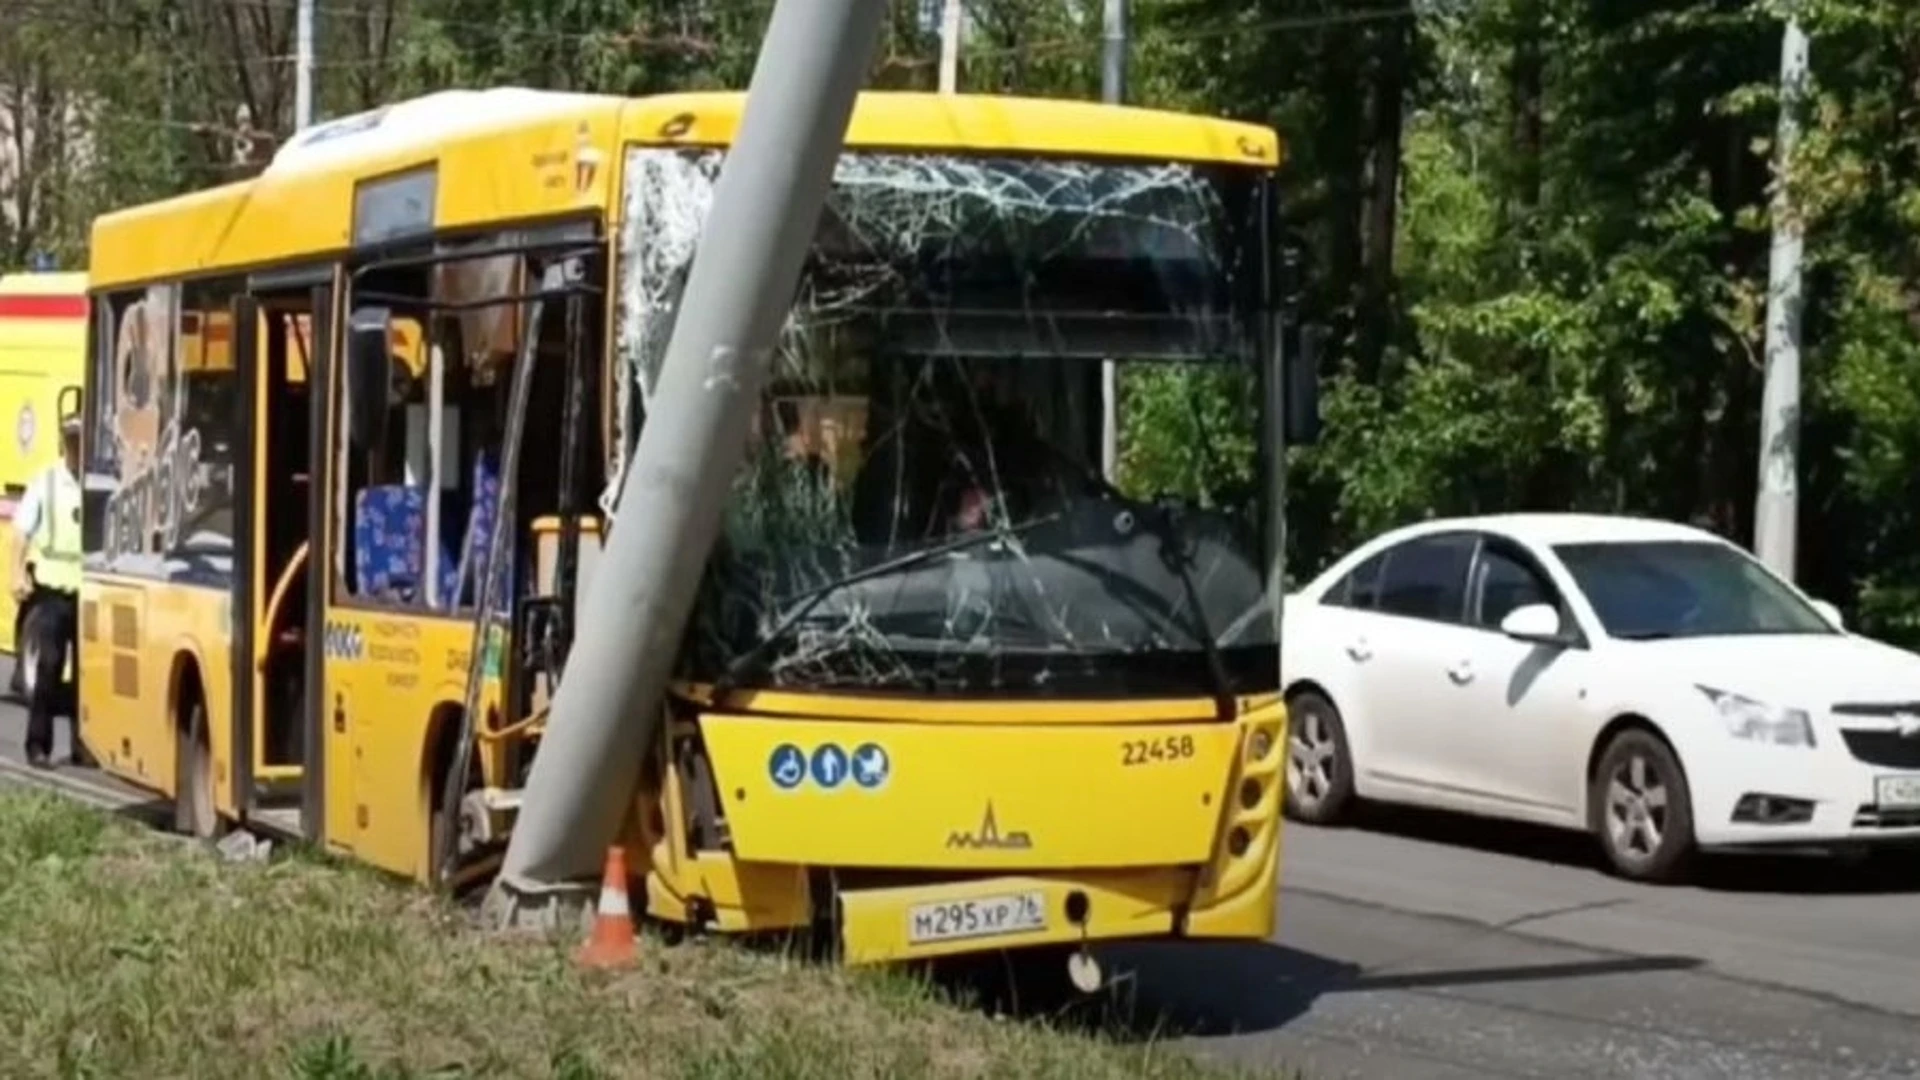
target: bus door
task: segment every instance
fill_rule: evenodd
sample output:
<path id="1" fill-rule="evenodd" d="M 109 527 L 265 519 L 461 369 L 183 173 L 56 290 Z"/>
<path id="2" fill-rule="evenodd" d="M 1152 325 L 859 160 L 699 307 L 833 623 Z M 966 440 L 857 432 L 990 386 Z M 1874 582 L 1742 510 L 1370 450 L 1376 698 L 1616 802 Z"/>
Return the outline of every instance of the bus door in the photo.
<path id="1" fill-rule="evenodd" d="M 243 570 L 237 576 L 235 635 L 236 697 L 233 768 L 247 819 L 276 831 L 322 841 L 325 773 L 322 734 L 311 722 L 316 657 L 309 617 L 317 584 L 309 570 L 324 513 L 323 487 L 315 479 L 317 416 L 324 417 L 327 401 L 314 390 L 327 384 L 317 376 L 330 334 L 334 293 L 329 270 L 308 270 L 301 285 L 255 282 L 252 294 L 236 299 L 231 312 L 235 357 L 250 376 L 247 450 L 237 455 L 242 472 Z"/>

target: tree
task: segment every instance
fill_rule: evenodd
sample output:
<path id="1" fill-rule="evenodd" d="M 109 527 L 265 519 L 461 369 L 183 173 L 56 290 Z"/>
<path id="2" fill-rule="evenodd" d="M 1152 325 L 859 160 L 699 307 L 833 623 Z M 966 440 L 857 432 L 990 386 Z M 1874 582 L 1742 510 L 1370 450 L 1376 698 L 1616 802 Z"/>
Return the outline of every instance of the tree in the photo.
<path id="1" fill-rule="evenodd" d="M 1312 566 L 1371 531 L 1426 515 L 1515 508 L 1627 511 L 1700 522 L 1744 541 L 1753 506 L 1779 11 L 1751 0 L 1134 0 L 1129 97 L 1137 103 L 1271 123 L 1286 139 L 1284 216 L 1311 253 L 1310 313 L 1339 332 L 1326 380 L 1327 441 L 1298 455 L 1292 507 L 1296 565 Z M 1809 235 L 1801 561 L 1809 586 L 1857 609 L 1862 625 L 1920 643 L 1920 122 L 1920 8 L 1904 0 L 1800 0 L 1817 82 L 1794 186 Z M 24 165 L 0 183 L 0 259 L 45 248 L 78 265 L 89 219 L 100 210 L 246 175 L 292 128 L 291 5 L 260 0 L 11 0 L 0 15 L 0 131 Z M 318 103 L 330 116 L 445 87 L 510 84 L 626 94 L 746 85 L 772 0 L 320 0 Z M 960 85 L 970 91 L 1092 98 L 1098 93 L 1101 0 L 972 0 Z M 1159 371 L 1127 381 L 1125 460 L 1143 484 L 1207 486 L 1193 422 L 1245 409 L 1245 389 Z M 932 89 L 939 50 L 928 0 L 895 0 L 871 78 L 876 88 Z"/>

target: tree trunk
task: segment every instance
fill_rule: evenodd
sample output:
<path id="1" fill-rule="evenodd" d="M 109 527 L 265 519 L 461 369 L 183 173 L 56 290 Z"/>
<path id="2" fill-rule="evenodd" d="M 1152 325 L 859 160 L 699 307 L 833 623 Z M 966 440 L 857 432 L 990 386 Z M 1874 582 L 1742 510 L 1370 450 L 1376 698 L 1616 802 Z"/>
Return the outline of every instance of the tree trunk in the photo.
<path id="1" fill-rule="evenodd" d="M 1369 96 L 1368 182 L 1363 211 L 1362 295 L 1359 306 L 1362 365 L 1378 373 L 1394 327 L 1394 258 L 1399 200 L 1407 70 L 1410 57 L 1411 23 L 1396 19 L 1377 32 L 1379 41 Z"/>
<path id="2" fill-rule="evenodd" d="M 1530 240 L 1536 233 L 1535 219 L 1540 208 L 1543 192 L 1544 118 L 1544 21 L 1538 0 L 1521 0 L 1516 11 L 1518 22 L 1509 75 L 1512 143 L 1517 174 L 1514 193 L 1517 204 L 1514 216 L 1522 234 Z"/>

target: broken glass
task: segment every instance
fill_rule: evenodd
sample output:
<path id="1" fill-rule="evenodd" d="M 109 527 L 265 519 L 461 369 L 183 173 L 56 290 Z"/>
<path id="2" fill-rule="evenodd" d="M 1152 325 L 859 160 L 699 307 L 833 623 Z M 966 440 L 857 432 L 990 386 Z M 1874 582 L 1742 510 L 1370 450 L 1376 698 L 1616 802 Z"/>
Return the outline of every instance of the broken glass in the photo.
<path id="1" fill-rule="evenodd" d="M 1258 172 L 1226 166 L 862 152 L 843 154 L 781 343 L 687 639 L 688 675 L 746 685 L 1042 696 L 1246 692 L 1275 685 L 1274 639 L 1264 591 L 1265 462 L 1257 447 L 1264 258 Z M 620 446 L 630 449 L 653 389 L 722 159 L 720 151 L 643 148 L 630 152 L 619 259 Z M 1120 469 L 1110 484 L 1101 467 L 1101 359 L 1121 366 Z"/>

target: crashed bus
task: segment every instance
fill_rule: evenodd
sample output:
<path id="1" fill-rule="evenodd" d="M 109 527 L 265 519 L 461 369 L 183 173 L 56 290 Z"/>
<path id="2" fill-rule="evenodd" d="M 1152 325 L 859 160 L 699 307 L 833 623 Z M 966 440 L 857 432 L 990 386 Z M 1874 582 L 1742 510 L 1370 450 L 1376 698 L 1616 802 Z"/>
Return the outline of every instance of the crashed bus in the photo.
<path id="1" fill-rule="evenodd" d="M 666 699 L 632 706 L 667 710 L 626 830 L 636 902 L 651 918 L 717 932 L 819 930 L 853 963 L 1120 938 L 1265 938 L 1273 928 L 1286 731 L 1277 675 L 1283 443 L 1310 428 L 1313 356 L 1297 326 L 1277 222 L 1277 135 L 1254 125 L 1079 102 L 869 92 L 861 96 Z M 93 229 L 94 346 L 87 398 L 88 558 L 80 621 L 82 732 L 105 769 L 172 798 L 185 831 L 276 830 L 419 881 L 456 887 L 494 872 L 609 533 L 718 175 L 746 101 L 732 92 L 628 99 L 504 89 L 439 93 L 302 131 L 255 179 L 102 217 Z M 1132 469 L 1129 421 L 1182 427 L 1212 470 Z M 225 315 L 233 362 L 215 371 L 183 363 L 183 325 Z M 1121 461 L 1103 468 L 1102 366 L 1118 370 Z"/>

